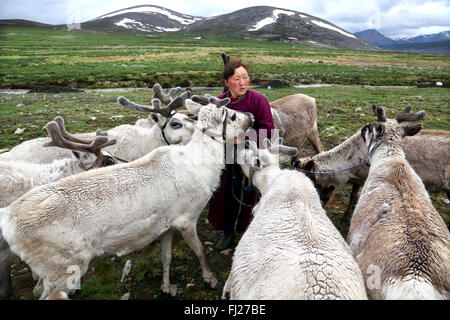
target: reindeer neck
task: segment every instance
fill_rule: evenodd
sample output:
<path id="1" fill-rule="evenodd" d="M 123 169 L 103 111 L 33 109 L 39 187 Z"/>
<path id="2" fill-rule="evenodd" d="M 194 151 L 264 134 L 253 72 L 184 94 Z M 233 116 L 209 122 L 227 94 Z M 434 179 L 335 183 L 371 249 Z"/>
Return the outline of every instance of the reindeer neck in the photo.
<path id="1" fill-rule="evenodd" d="M 252 182 L 260 191 L 262 196 L 268 192 L 272 185 L 271 181 L 277 177 L 279 176 L 279 175 L 282 171 L 278 166 L 274 165 L 269 165 L 261 169 L 255 171 L 252 178 Z"/>
<path id="2" fill-rule="evenodd" d="M 385 162 L 391 160 L 395 159 L 400 160 L 406 160 L 405 154 L 400 144 L 395 142 L 385 142 L 377 148 L 374 152 L 372 156 L 371 163 L 371 169 L 380 165 L 383 166 Z"/>
<path id="3" fill-rule="evenodd" d="M 78 159 L 73 158 L 67 158 L 65 159 L 55 160 L 50 164 L 45 165 L 47 169 L 48 182 L 56 181 L 62 178 L 83 172 L 84 170 L 79 166 L 80 162 Z"/>
<path id="4" fill-rule="evenodd" d="M 202 133 L 200 129 L 196 128 L 193 135 L 191 141 L 185 146 L 192 150 L 194 156 L 200 156 L 206 161 L 212 161 L 217 164 L 224 167 L 225 165 L 225 147 L 221 137 L 211 137 L 203 133 Z"/>
<path id="5" fill-rule="evenodd" d="M 327 168 L 333 167 L 331 168 L 339 169 L 346 168 L 350 166 L 359 164 L 367 160 L 367 153 L 361 150 L 365 150 L 366 147 L 362 138 L 359 131 L 339 145 L 328 151 L 323 152 L 316 155 L 312 157 L 320 170 L 321 163 L 325 163 Z"/>

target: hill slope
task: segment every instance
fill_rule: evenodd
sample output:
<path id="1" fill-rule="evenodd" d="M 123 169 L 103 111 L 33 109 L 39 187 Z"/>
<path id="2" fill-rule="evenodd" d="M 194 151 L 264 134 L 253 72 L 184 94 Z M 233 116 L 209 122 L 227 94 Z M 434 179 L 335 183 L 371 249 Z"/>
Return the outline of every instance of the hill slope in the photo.
<path id="1" fill-rule="evenodd" d="M 132 31 L 157 32 L 204 33 L 211 33 L 235 37 L 296 42 L 303 42 L 316 45 L 357 49 L 365 49 L 372 50 L 376 48 L 339 27 L 319 18 L 295 11 L 265 6 L 260 6 L 247 8 L 222 15 L 206 18 L 190 16 L 157 6 L 146 5 L 127 8 L 106 14 L 82 24 L 82 28 L 109 31 L 118 29 Z"/>
<path id="2" fill-rule="evenodd" d="M 106 14 L 82 24 L 82 28 L 102 30 L 104 31 L 120 29 L 127 29 L 131 31 L 158 32 L 172 32 L 182 30 L 188 25 L 204 18 L 196 17 L 179 13 L 162 7 L 150 5 L 143 5 L 126 8 Z"/>
<path id="3" fill-rule="evenodd" d="M 220 32 L 235 37 L 241 37 L 255 39 L 265 39 L 295 42 L 304 42 L 312 44 L 339 47 L 345 47 L 355 49 L 376 49 L 375 47 L 358 38 L 352 34 L 322 19 L 300 12 L 272 7 L 261 6 L 242 9 L 231 13 L 208 18 L 197 22 L 186 27 L 186 31 L 209 31 Z"/>
<path id="4" fill-rule="evenodd" d="M 385 36 L 376 30 L 371 29 L 355 33 L 355 35 L 369 43 L 382 48 L 395 51 L 423 53 L 429 53 L 450 54 L 450 31 L 446 31 L 439 33 L 427 35 L 423 35 L 411 38 L 393 39 Z"/>

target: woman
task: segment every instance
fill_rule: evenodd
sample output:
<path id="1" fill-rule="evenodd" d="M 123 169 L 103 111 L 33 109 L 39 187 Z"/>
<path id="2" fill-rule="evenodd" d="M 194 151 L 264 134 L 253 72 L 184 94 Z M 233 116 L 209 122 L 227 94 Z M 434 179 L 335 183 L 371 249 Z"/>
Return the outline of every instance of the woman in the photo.
<path id="1" fill-rule="evenodd" d="M 221 177 L 221 184 L 217 191 L 213 194 L 209 207 L 208 219 L 214 228 L 225 231 L 215 246 L 219 251 L 230 247 L 234 239 L 235 231 L 242 233 L 245 231 L 251 220 L 251 210 L 258 200 L 257 193 L 255 189 L 249 186 L 242 172 L 240 165 L 235 163 L 226 165 Z M 248 89 L 250 81 L 248 70 L 248 66 L 244 64 L 239 60 L 233 60 L 226 63 L 222 74 L 224 85 L 227 90 L 217 98 L 223 99 L 228 97 L 232 100 L 226 107 L 235 110 L 252 113 L 255 119 L 253 127 L 257 134 L 249 138 L 258 142 L 259 136 L 271 138 L 271 131 L 274 127 L 273 120 L 269 103 L 265 97 L 259 93 Z M 225 150 L 233 150 L 233 148 L 228 148 Z"/>

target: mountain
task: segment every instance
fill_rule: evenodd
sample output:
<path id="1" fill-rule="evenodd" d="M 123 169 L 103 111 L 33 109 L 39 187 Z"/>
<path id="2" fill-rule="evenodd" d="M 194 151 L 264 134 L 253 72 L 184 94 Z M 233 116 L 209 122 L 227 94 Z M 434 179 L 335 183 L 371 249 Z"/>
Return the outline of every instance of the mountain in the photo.
<path id="1" fill-rule="evenodd" d="M 99 32 L 128 32 L 132 33 L 141 32 L 176 32 L 199 36 L 210 34 L 232 37 L 237 37 L 250 39 L 282 41 L 295 43 L 300 42 L 319 46 L 348 48 L 362 50 L 379 50 L 376 46 L 370 44 L 347 31 L 323 19 L 296 11 L 266 6 L 251 7 L 225 14 L 206 18 L 187 15 L 170 10 L 163 7 L 151 5 L 140 5 L 114 11 L 80 24 L 82 30 Z M 65 24 L 51 27 L 65 29 Z"/>
<path id="2" fill-rule="evenodd" d="M 446 54 L 450 54 L 450 39 L 445 41 L 424 42 L 420 43 L 398 43 L 394 45 L 385 48 L 393 51 L 411 52 L 420 53 L 427 53 Z"/>
<path id="3" fill-rule="evenodd" d="M 126 29 L 130 31 L 157 32 L 173 32 L 183 30 L 188 25 L 189 25 L 205 18 L 196 17 L 179 13 L 162 7 L 150 5 L 140 5 L 119 10 L 106 14 L 81 24 L 81 28 L 108 31 L 114 31 Z"/>
<path id="4" fill-rule="evenodd" d="M 322 19 L 300 12 L 272 7 L 264 6 L 258 6 L 243 9 L 226 14 L 207 18 L 196 22 L 186 27 L 185 31 L 189 32 L 208 31 L 219 31 L 233 37 L 241 37 L 255 39 L 264 39 L 306 43 L 336 47 L 344 47 L 356 49 L 375 49 L 373 46 L 358 38 L 345 30 Z"/>
<path id="5" fill-rule="evenodd" d="M 397 39 L 397 43 L 425 43 L 445 41 L 450 40 L 450 31 L 444 31 L 442 32 L 433 34 L 423 35 L 418 36 L 414 37 L 401 39 Z"/>
<path id="6" fill-rule="evenodd" d="M 233 37 L 242 37 L 252 39 L 262 39 L 295 42 L 305 42 L 310 44 L 337 47 L 344 47 L 356 49 L 376 49 L 376 48 L 339 27 L 319 18 L 295 11 L 263 6 L 246 8 L 227 14 L 205 18 L 186 15 L 161 7 L 150 5 L 145 5 L 127 8 L 109 13 L 82 24 L 82 29 L 92 29 L 108 31 L 117 29 L 132 31 L 157 32 L 177 32 L 198 34 L 213 33 Z"/>
<path id="7" fill-rule="evenodd" d="M 359 32 L 354 33 L 355 36 L 364 40 L 369 43 L 374 45 L 378 47 L 385 47 L 393 45 L 396 45 L 397 43 L 396 41 L 390 38 L 385 36 L 376 30 L 374 29 L 368 29 L 370 30 L 366 30 Z"/>
<path id="8" fill-rule="evenodd" d="M 429 53 L 450 54 L 450 31 L 446 31 L 439 33 L 427 35 L 423 35 L 409 38 L 393 39 L 385 36 L 376 30 L 370 29 L 355 33 L 356 36 L 378 47 L 394 51 L 398 51 L 422 53 Z"/>
<path id="9" fill-rule="evenodd" d="M 0 20 L 0 27 L 31 27 L 50 28 L 55 27 L 55 26 L 32 21 L 25 20 L 19 19 L 3 19 L 5 20 Z"/>

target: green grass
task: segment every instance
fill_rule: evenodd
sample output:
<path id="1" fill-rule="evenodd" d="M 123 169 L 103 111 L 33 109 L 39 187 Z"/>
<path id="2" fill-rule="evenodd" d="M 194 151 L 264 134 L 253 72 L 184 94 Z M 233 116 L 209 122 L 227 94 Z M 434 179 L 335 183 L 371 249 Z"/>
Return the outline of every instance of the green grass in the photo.
<path id="1" fill-rule="evenodd" d="M 220 52 L 225 51 L 233 57 L 240 57 L 252 65 L 251 74 L 254 83 L 260 83 L 272 79 L 283 79 L 295 83 L 326 83 L 380 85 L 417 85 L 450 80 L 448 55 L 400 53 L 396 52 L 377 52 L 320 48 L 303 44 L 295 44 L 267 41 L 244 40 L 235 38 L 222 38 L 213 34 L 204 34 L 202 40 L 195 40 L 194 35 L 160 34 L 150 35 L 142 33 L 136 35 L 124 34 L 99 34 L 82 31 L 77 32 L 39 28 L 2 28 L 0 32 L 0 87 L 19 88 L 29 88 L 36 85 L 57 85 L 87 88 L 128 87 L 148 87 L 157 82 L 166 87 L 181 86 L 219 86 L 221 63 Z"/>

